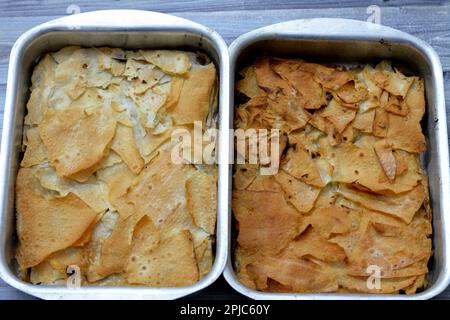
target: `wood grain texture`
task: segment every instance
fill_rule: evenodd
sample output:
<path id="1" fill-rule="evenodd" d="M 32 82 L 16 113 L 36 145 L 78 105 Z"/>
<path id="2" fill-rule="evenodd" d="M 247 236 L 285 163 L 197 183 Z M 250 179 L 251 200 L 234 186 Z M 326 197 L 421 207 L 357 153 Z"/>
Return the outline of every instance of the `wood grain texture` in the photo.
<path id="1" fill-rule="evenodd" d="M 89 1 L 84 0 L 78 1 L 63 1 L 53 0 L 45 1 L 27 0 L 25 1 L 2 1 L 0 4 L 0 11 L 7 12 L 9 17 L 24 16 L 28 12 L 32 12 L 33 16 L 40 15 L 46 16 L 51 15 L 59 15 L 65 12 L 69 4 L 74 4 L 87 11 L 99 10 L 107 8 L 124 9 L 134 9 L 155 10 L 163 12 L 185 12 L 189 11 L 196 12 L 228 11 L 241 10 L 300 9 L 308 9 L 312 8 L 317 9 L 366 7 L 370 5 L 377 5 L 385 7 L 394 7 L 418 5 L 423 5 L 425 1 L 429 5 L 441 5 L 447 1 L 432 0 L 428 1 L 418 0 L 342 0 L 338 1 L 332 0 L 324 0 L 320 1 L 314 0 L 285 0 L 281 1 L 265 0 L 232 0 L 224 1 L 196 0 L 172 1 L 162 0 L 112 1 L 103 0 Z"/>
<path id="2" fill-rule="evenodd" d="M 7 285 L 4 281 L 0 279 L 0 300 L 17 300 L 21 299 L 21 300 L 25 299 L 28 300 L 33 299 L 37 299 L 34 297 L 26 294 L 12 288 Z"/>
<path id="3" fill-rule="evenodd" d="M 132 9 L 153 10 L 169 13 L 201 23 L 217 31 L 228 44 L 241 34 L 262 26 L 289 20 L 322 17 L 336 17 L 363 20 L 368 19 L 367 6 L 378 5 L 381 9 L 381 23 L 412 34 L 428 42 L 438 52 L 444 70 L 446 105 L 450 107 L 450 1 L 400 0 L 342 0 L 338 1 L 294 0 L 277 1 L 269 0 L 194 0 L 180 1 L 154 0 L 150 1 L 138 0 L 114 1 L 72 0 L 68 1 L 46 0 L 0 1 L 0 129 L 3 122 L 3 109 L 5 98 L 7 67 L 10 51 L 15 40 L 24 32 L 34 26 L 52 19 L 67 15 L 69 5 L 73 4 L 79 7 L 81 12 L 109 9 Z M 213 285 L 199 293 L 189 297 L 191 299 L 239 299 L 244 297 L 237 295 L 221 276 Z M 33 298 L 12 288 L 0 280 L 0 299 L 30 299 Z M 437 298 L 450 300 L 450 287 Z M 446 119 L 450 119 L 448 110 Z"/>

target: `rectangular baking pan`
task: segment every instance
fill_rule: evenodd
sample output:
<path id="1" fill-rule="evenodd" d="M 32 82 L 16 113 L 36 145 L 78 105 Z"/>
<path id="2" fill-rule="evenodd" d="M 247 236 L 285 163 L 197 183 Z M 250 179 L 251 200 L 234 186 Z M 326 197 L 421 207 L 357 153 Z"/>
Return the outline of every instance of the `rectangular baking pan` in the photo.
<path id="1" fill-rule="evenodd" d="M 23 121 L 26 103 L 29 96 L 30 77 L 37 58 L 46 52 L 54 51 L 68 45 L 79 45 L 87 47 L 108 46 L 131 49 L 158 48 L 200 51 L 207 53 L 214 62 L 219 72 L 219 127 L 228 127 L 229 87 L 228 74 L 229 62 L 227 45 L 217 33 L 199 24 L 177 17 L 153 12 L 129 10 L 109 10 L 84 13 L 65 17 L 37 26 L 24 34 L 15 42 L 10 57 L 0 162 L 0 276 L 8 284 L 24 292 L 41 298 L 52 299 L 169 299 L 178 298 L 199 291 L 214 282 L 222 272 L 227 259 L 228 231 L 228 170 L 227 161 L 220 161 L 218 177 L 218 183 L 221 189 L 218 193 L 218 210 L 215 255 L 215 261 L 209 274 L 199 282 L 191 286 L 167 288 L 143 287 L 83 287 L 76 289 L 59 286 L 45 286 L 29 284 L 20 280 L 14 272 L 15 226 L 14 197 L 15 178 L 18 170 Z M 228 141 L 227 137 L 219 140 L 219 159 L 228 159 Z"/>
<path id="2" fill-rule="evenodd" d="M 255 56 L 264 52 L 278 56 L 288 56 L 326 63 L 350 65 L 378 62 L 383 59 L 390 59 L 425 79 L 427 110 L 422 125 L 427 141 L 427 151 L 422 158 L 422 163 L 429 177 L 430 196 L 433 211 L 434 255 L 431 260 L 428 289 L 414 295 L 348 294 L 287 294 L 259 292 L 246 287 L 238 281 L 232 264 L 233 252 L 229 252 L 224 274 L 225 278 L 234 289 L 247 296 L 256 299 L 427 299 L 432 298 L 444 290 L 450 282 L 449 261 L 449 208 L 450 204 L 449 177 L 449 160 L 442 70 L 438 56 L 434 50 L 422 40 L 405 33 L 383 26 L 360 21 L 341 19 L 310 19 L 285 22 L 257 29 L 238 37 L 230 46 L 230 124 L 232 121 L 234 103 L 233 92 L 236 72 L 253 62 Z"/>

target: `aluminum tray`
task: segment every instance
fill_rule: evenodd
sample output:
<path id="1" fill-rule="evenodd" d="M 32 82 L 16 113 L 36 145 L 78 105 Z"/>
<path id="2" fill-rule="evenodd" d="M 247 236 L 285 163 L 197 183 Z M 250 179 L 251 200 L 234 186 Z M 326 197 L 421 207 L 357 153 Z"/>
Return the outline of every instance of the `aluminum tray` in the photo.
<path id="1" fill-rule="evenodd" d="M 237 280 L 232 264 L 233 252 L 229 252 L 227 264 L 224 273 L 225 278 L 234 289 L 247 296 L 256 299 L 427 299 L 437 295 L 447 287 L 450 281 L 449 258 L 449 207 L 450 203 L 449 178 L 449 160 L 442 70 L 438 56 L 434 50 L 422 40 L 405 33 L 387 27 L 359 21 L 342 19 L 310 19 L 285 22 L 261 28 L 242 35 L 233 42 L 230 47 L 230 117 L 233 116 L 233 92 L 236 71 L 247 64 L 259 53 L 268 52 L 276 55 L 301 57 L 308 60 L 347 64 L 375 62 L 384 59 L 394 60 L 425 79 L 427 108 L 426 114 L 422 124 L 427 141 L 428 150 L 422 158 L 424 166 L 429 176 L 431 202 L 433 210 L 434 254 L 431 263 L 429 278 L 429 287 L 423 292 L 408 296 L 404 295 L 336 294 L 285 294 L 260 292 L 247 288 Z"/>
<path id="2" fill-rule="evenodd" d="M 23 34 L 14 44 L 10 58 L 1 149 L 0 172 L 0 276 L 8 284 L 24 292 L 41 298 L 52 299 L 171 299 L 181 297 L 199 291 L 212 283 L 219 277 L 226 263 L 228 238 L 228 165 L 219 165 L 219 182 L 218 211 L 215 258 L 213 266 L 209 274 L 199 282 L 191 286 L 166 288 L 144 287 L 82 287 L 78 289 L 72 289 L 62 286 L 38 286 L 21 281 L 14 272 L 14 234 L 15 230 L 14 205 L 14 188 L 20 150 L 25 105 L 29 95 L 30 74 L 37 58 L 45 52 L 54 51 L 67 45 L 98 46 L 111 46 L 131 49 L 138 48 L 158 48 L 200 50 L 206 52 L 213 60 L 219 71 L 220 84 L 219 91 L 219 127 L 228 127 L 229 89 L 228 71 L 229 67 L 229 58 L 226 44 L 217 33 L 199 24 L 177 17 L 153 12 L 130 10 L 111 10 L 84 13 L 65 17 L 38 26 Z M 228 159 L 228 137 L 219 141 L 219 159 Z"/>

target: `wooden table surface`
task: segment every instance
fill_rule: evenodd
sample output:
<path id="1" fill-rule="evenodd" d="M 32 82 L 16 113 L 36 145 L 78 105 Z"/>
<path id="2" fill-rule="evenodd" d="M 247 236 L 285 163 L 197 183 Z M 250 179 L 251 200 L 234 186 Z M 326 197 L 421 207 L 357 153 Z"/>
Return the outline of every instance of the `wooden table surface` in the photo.
<path id="1" fill-rule="evenodd" d="M 444 71 L 446 103 L 450 107 L 450 1 L 389 0 L 342 0 L 336 1 L 296 0 L 226 0 L 172 1 L 168 0 L 132 1 L 76 0 L 66 1 L 48 0 L 0 1 L 0 126 L 3 121 L 3 112 L 10 50 L 15 40 L 25 31 L 41 23 L 72 13 L 108 9 L 138 9 L 165 12 L 189 19 L 207 26 L 217 31 L 228 44 L 241 34 L 260 27 L 279 22 L 296 19 L 326 17 L 348 18 L 367 21 L 369 14 L 366 9 L 371 5 L 378 5 L 381 10 L 381 24 L 407 32 L 428 42 L 439 54 Z M 241 298 L 221 277 L 215 284 L 192 297 L 196 299 L 208 298 L 213 299 L 237 299 Z M 0 280 L 0 299 L 30 299 L 31 297 L 12 288 Z M 450 299 L 450 287 L 437 298 Z M 448 110 L 446 119 L 450 119 Z"/>

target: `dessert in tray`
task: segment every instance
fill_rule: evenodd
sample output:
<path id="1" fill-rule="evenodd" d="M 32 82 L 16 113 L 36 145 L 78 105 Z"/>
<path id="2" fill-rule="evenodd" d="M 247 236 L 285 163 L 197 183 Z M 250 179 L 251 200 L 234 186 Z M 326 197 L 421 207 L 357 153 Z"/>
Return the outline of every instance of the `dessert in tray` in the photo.
<path id="1" fill-rule="evenodd" d="M 19 242 L 17 252 L 20 276 L 25 280 L 37 284 L 65 284 L 71 272 L 78 272 L 82 285 L 118 285 L 183 286 L 195 283 L 208 273 L 212 265 L 216 215 L 216 169 L 214 165 L 175 164 L 171 158 L 171 133 L 178 128 L 190 130 L 195 121 L 202 121 L 203 128 L 214 127 L 217 105 L 217 77 L 214 65 L 205 55 L 189 52 L 162 50 L 144 50 L 132 51 L 115 48 L 92 48 L 66 47 L 57 52 L 45 54 L 35 68 L 32 77 L 31 95 L 28 101 L 23 133 L 23 157 L 17 177 L 16 190 L 17 233 Z"/>
<path id="2" fill-rule="evenodd" d="M 350 69 L 307 62 L 297 59 L 282 59 L 260 55 L 253 64 L 241 70 L 237 86 L 239 102 L 235 110 L 235 127 L 244 129 L 255 128 L 280 129 L 280 167 L 275 175 L 261 175 L 259 164 L 238 164 L 234 166 L 232 208 L 236 223 L 237 243 L 233 258 L 239 280 L 248 287 L 259 291 L 317 293 L 401 293 L 412 294 L 426 286 L 427 265 L 432 252 L 431 210 L 429 201 L 427 179 L 418 157 L 427 148 L 420 123 L 425 111 L 424 86 L 423 80 L 416 76 L 407 76 L 387 61 L 381 61 L 375 66 L 367 65 Z"/>

